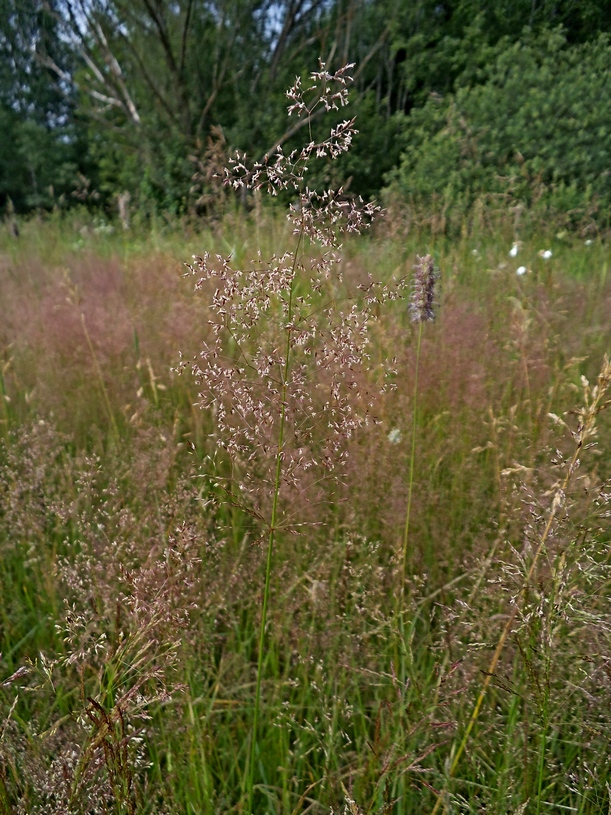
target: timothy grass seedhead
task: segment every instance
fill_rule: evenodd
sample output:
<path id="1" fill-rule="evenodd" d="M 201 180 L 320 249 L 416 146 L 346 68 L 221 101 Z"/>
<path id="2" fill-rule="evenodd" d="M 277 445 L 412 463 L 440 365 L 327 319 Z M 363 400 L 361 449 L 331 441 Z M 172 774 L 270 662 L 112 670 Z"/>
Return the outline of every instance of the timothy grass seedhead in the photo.
<path id="1" fill-rule="evenodd" d="M 414 268 L 413 287 L 409 309 L 411 321 L 415 323 L 429 322 L 435 320 L 435 313 L 434 309 L 436 293 L 436 285 L 439 278 L 439 273 L 436 269 L 432 255 L 428 254 L 423 257 L 417 256 L 418 261 Z"/>

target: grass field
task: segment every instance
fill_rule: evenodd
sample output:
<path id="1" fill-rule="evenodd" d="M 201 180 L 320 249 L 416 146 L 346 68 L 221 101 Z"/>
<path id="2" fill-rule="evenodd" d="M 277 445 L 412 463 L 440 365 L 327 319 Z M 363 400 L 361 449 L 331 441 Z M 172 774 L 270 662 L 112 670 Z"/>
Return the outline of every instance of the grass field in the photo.
<path id="1" fill-rule="evenodd" d="M 284 342 L 283 294 L 222 347 L 246 385 L 201 396 L 189 363 L 212 341 L 214 279 L 197 286 L 183 263 L 208 250 L 216 274 L 223 270 L 217 252 L 238 268 L 257 268 L 250 259 L 294 250 L 295 239 L 284 219 L 259 212 L 249 218 L 230 217 L 200 233 L 165 226 L 139 237 L 77 223 L 29 220 L 17 240 L 6 231 L 0 238 L 0 813 L 319 813 L 606 813 L 610 811 L 611 665 L 610 546 L 611 413 L 602 410 L 611 382 L 611 283 L 605 239 L 540 233 L 524 238 L 517 257 L 508 256 L 515 234 L 501 227 L 451 240 L 381 223 L 372 234 L 346 240 L 335 274 L 312 294 L 306 273 L 296 282 L 295 303 L 325 302 L 293 354 L 300 381 L 288 394 L 274 385 L 278 344 Z M 435 322 L 412 324 L 407 307 L 415 258 L 429 253 L 441 272 Z M 367 343 L 361 356 L 324 322 L 339 314 Z M 393 294 L 363 305 L 377 280 Z M 257 419 L 233 446 L 223 434 Z M 263 348 L 271 360 L 257 389 Z M 311 244 L 304 255 L 314 263 L 321 251 Z M 261 706 L 252 736 L 257 684 Z"/>

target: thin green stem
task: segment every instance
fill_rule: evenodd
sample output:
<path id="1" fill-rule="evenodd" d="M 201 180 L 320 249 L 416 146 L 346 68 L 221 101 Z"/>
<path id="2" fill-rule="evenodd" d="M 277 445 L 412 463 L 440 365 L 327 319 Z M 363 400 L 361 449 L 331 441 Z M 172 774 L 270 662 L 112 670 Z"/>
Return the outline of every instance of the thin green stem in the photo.
<path id="1" fill-rule="evenodd" d="M 545 722 L 540 738 L 539 758 L 538 765 L 538 781 L 537 792 L 536 815 L 539 815 L 543 789 L 543 785 L 545 764 L 545 756 L 547 733 L 547 722 Z"/>
<path id="2" fill-rule="evenodd" d="M 397 609 L 402 631 L 404 601 L 405 597 L 405 587 L 407 567 L 410 525 L 414 478 L 417 425 L 417 409 L 419 369 L 423 322 L 419 322 L 418 326 L 416 354 L 414 388 L 412 414 L 412 426 L 408 489 L 408 494 L 403 539 L 401 573 L 401 590 L 398 594 L 398 602 L 401 606 Z"/>
<path id="3" fill-rule="evenodd" d="M 585 440 L 592 431 L 593 421 L 589 427 L 587 421 L 579 432 L 576 449 L 569 465 L 562 485 L 556 489 L 550 512 L 544 529 L 532 558 L 531 563 L 520 592 L 509 614 L 486 672 L 482 686 L 469 720 L 462 739 L 454 756 L 448 772 L 448 778 L 452 778 L 455 774 L 462 756 L 466 748 L 471 733 L 478 719 L 486 694 L 489 685 L 494 676 L 497 665 L 518 613 L 521 601 L 524 597 L 528 588 L 531 584 L 541 555 L 544 549 L 552 528 L 558 510 L 562 505 L 572 476 L 576 468 L 576 463 Z M 602 388 L 594 404 L 588 408 L 591 417 L 595 416 L 604 393 Z M 444 796 L 443 791 L 439 793 L 431 815 L 436 815 L 443 802 Z"/>
<path id="4" fill-rule="evenodd" d="M 247 771 L 247 780 L 248 812 L 253 814 L 254 792 L 254 772 L 260 705 L 266 622 L 271 580 L 271 572 L 276 530 L 281 479 L 286 418 L 286 404 L 290 366 L 291 336 L 291 325 L 293 313 L 293 300 L 295 276 L 298 256 L 303 233 L 303 226 L 298 236 L 293 262 L 288 308 L 288 322 L 281 395 L 281 408 L 276 459 L 273 499 L 268 540 L 263 604 L 259 635 L 257 673 L 253 722 Z"/>
<path id="5" fill-rule="evenodd" d="M 0 422 L 3 426 L 4 434 L 8 441 L 9 431 L 10 417 L 8 403 L 9 403 L 9 399 L 6 388 L 4 379 L 4 375 L 10 364 L 9 360 L 0 371 L 0 401 L 2 405 L 2 409 L 3 417 Z"/>
<path id="6" fill-rule="evenodd" d="M 554 610 L 558 608 L 559 583 L 565 556 L 564 552 L 560 558 L 560 567 L 556 564 L 554 579 L 552 601 L 550 605 L 551 611 L 545 622 L 545 640 L 546 646 L 544 674 L 544 693 L 541 713 L 542 723 L 542 731 L 540 737 L 540 744 L 538 768 L 538 781 L 536 815 L 540 812 L 543 790 L 546 748 L 550 717 L 550 682 L 552 663 L 552 635 L 555 614 Z"/>
<path id="7" fill-rule="evenodd" d="M 81 323 L 88 347 L 91 353 L 94 365 L 107 410 L 113 436 L 115 443 L 119 442 L 119 431 L 112 408 L 107 390 L 105 385 L 103 376 L 91 338 L 87 327 L 84 313 L 81 313 Z"/>

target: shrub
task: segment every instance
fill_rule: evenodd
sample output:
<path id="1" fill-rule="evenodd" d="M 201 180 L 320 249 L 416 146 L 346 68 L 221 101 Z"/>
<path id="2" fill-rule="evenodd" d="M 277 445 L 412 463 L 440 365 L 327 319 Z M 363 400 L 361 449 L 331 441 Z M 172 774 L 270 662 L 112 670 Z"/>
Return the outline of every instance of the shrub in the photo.
<path id="1" fill-rule="evenodd" d="M 402 118 L 405 147 L 399 168 L 389 178 L 392 187 L 418 207 L 446 208 L 461 218 L 480 197 L 505 209 L 519 204 L 564 214 L 574 222 L 594 213 L 599 221 L 608 218 L 611 201 L 611 187 L 609 183 L 609 122 L 611 118 L 611 99 L 609 91 L 609 64 L 611 45 L 606 35 L 583 45 L 568 47 L 561 31 L 546 31 L 536 38 L 526 29 L 520 42 L 499 44 L 496 58 L 480 74 L 481 84 L 460 87 L 447 97 L 431 96 L 426 104 Z"/>

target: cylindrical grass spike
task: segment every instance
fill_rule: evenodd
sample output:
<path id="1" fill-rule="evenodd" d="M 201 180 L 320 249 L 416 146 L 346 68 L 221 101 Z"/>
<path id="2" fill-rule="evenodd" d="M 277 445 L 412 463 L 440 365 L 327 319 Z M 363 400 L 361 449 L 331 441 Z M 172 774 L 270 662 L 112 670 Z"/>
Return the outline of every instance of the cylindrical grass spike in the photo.
<path id="1" fill-rule="evenodd" d="M 410 318 L 414 323 L 433 321 L 435 317 L 434 309 L 435 289 L 439 274 L 435 267 L 434 260 L 430 254 L 423 257 L 417 256 L 418 262 L 414 268 L 413 288 L 409 308 Z"/>

